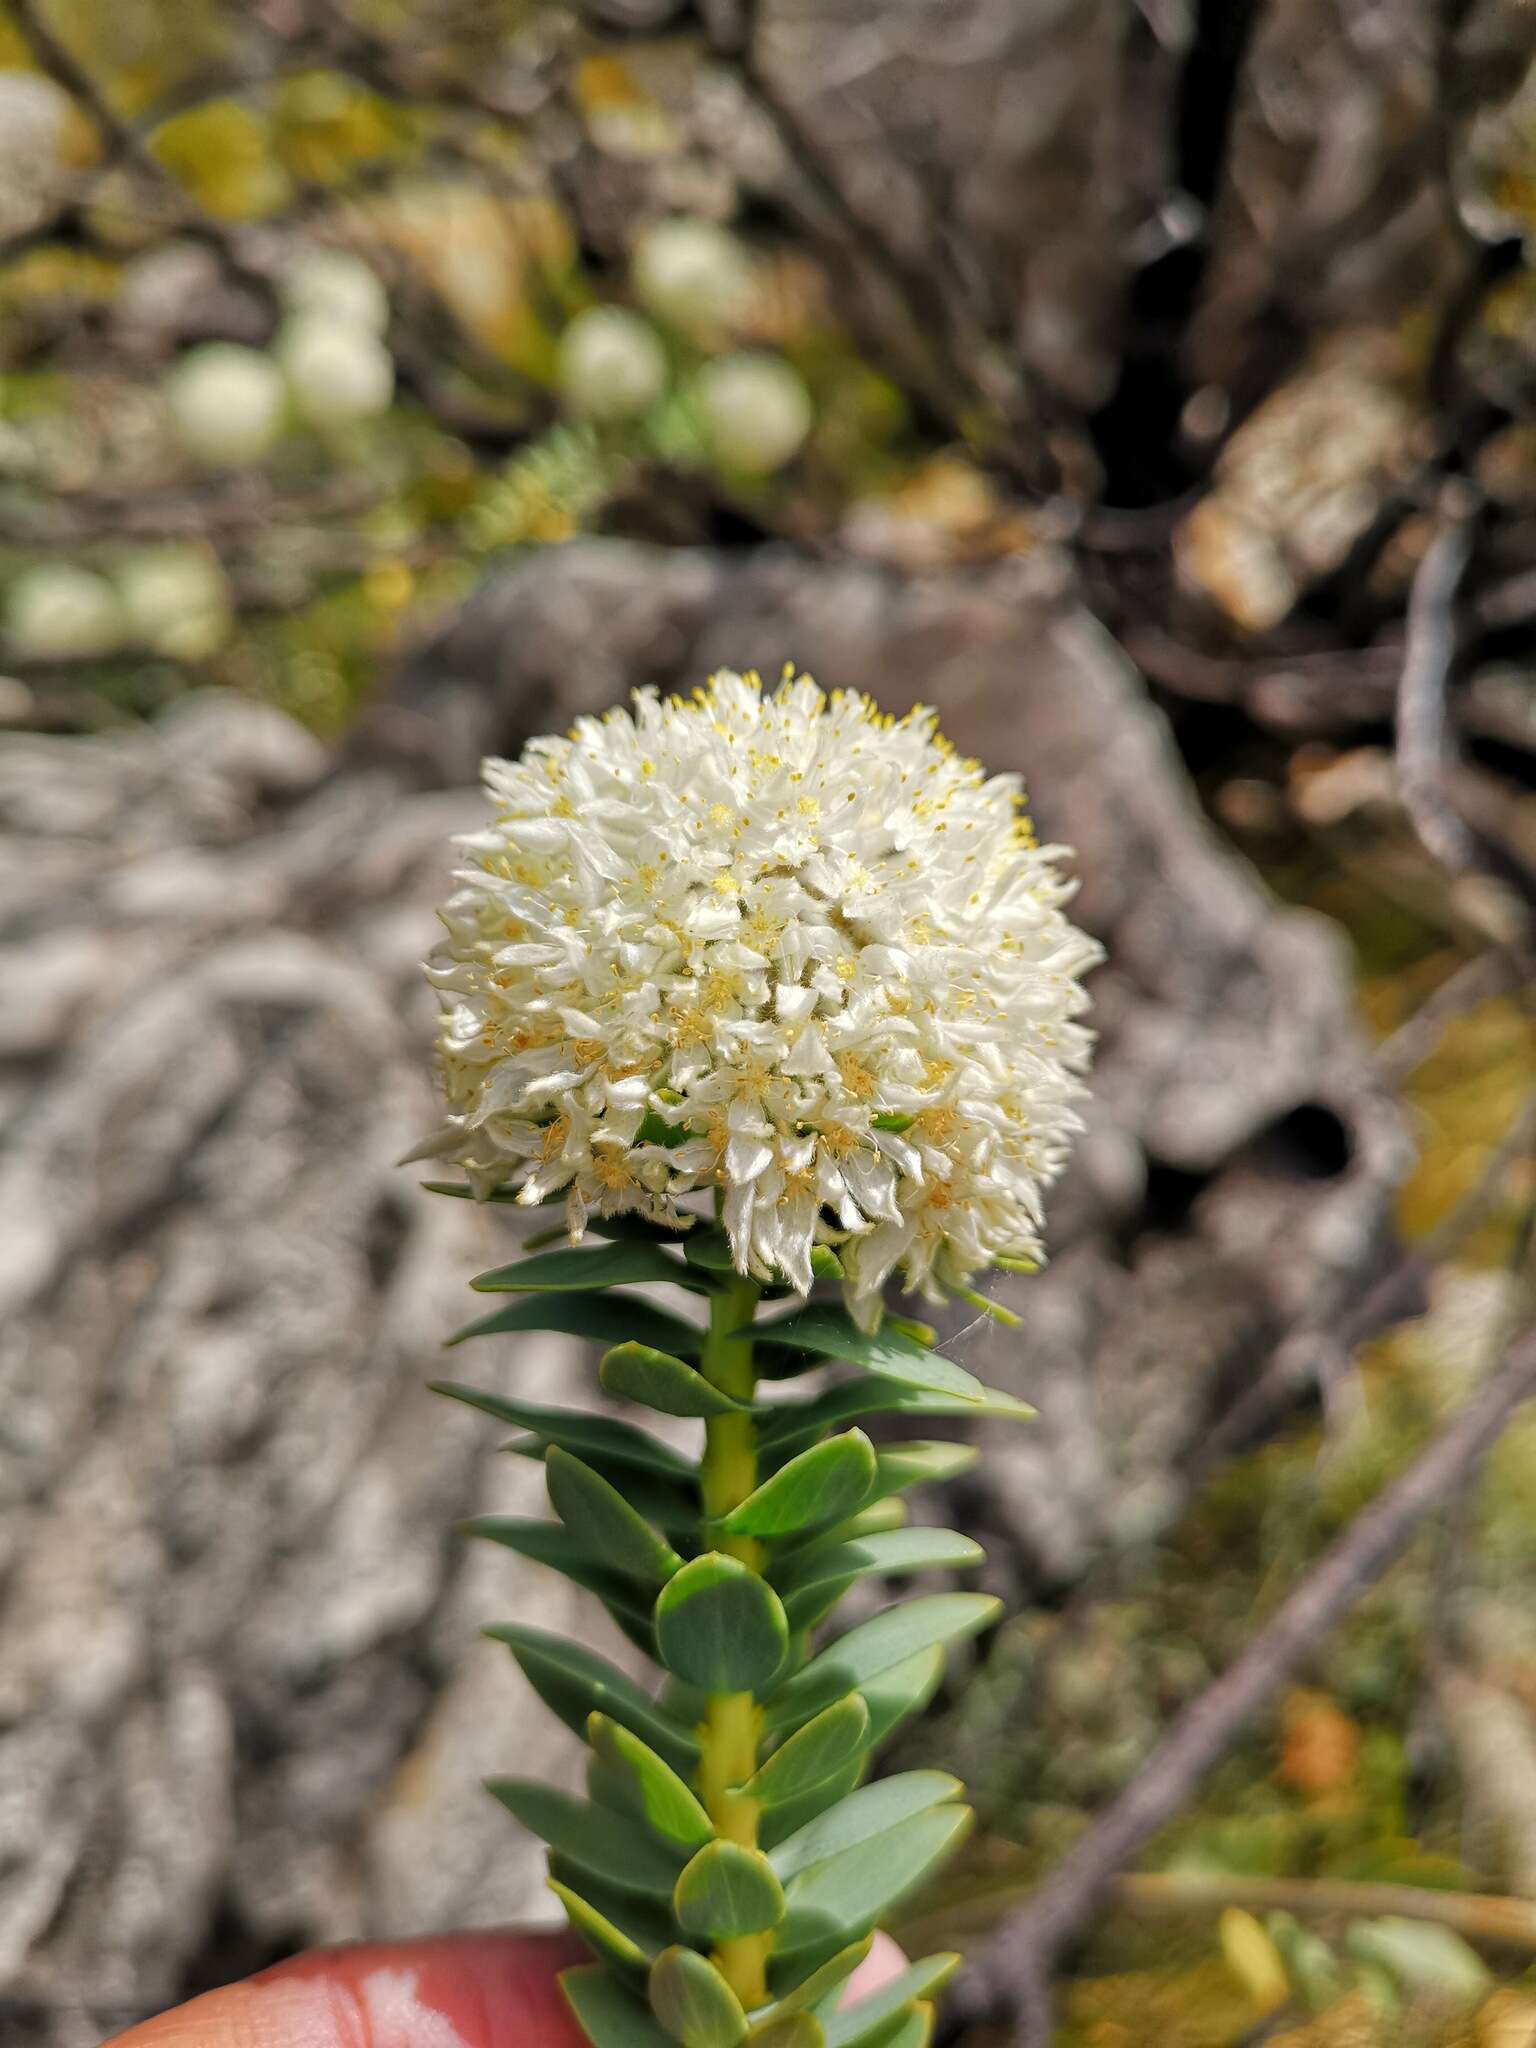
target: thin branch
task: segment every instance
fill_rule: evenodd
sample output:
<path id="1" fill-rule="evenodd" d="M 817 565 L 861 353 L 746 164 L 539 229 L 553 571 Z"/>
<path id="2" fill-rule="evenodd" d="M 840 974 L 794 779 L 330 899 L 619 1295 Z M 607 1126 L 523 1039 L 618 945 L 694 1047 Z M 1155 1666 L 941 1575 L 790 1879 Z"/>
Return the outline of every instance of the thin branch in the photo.
<path id="1" fill-rule="evenodd" d="M 1396 1917 L 1448 1927 L 1479 1947 L 1536 1952 L 1536 1899 L 1438 1890 L 1391 1882 L 1224 1875 L 1206 1877 L 1167 1872 L 1121 1874 L 1106 1889 L 1106 1900 L 1133 1917 L 1156 1920 L 1207 1919 L 1233 1907 L 1255 1913 L 1284 1912 L 1327 1927 L 1365 1918 Z M 997 1884 L 900 1927 L 902 1938 L 917 1954 L 943 1945 L 965 1945 L 989 1935 L 1011 1908 L 1028 1900 L 1029 1887 L 1022 1882 Z"/>
<path id="2" fill-rule="evenodd" d="M 1471 557 L 1481 501 L 1467 480 L 1452 476 L 1441 490 L 1436 531 L 1416 572 L 1409 599 L 1404 660 L 1398 691 L 1395 752 L 1400 800 L 1423 847 L 1451 879 L 1488 875 L 1513 888 L 1526 907 L 1536 906 L 1536 873 L 1511 846 L 1472 825 L 1457 808 L 1447 784 L 1455 756 L 1446 697 L 1457 656 L 1456 604 Z M 1523 931 L 1517 943 L 1523 952 L 1529 931 Z"/>
<path id="3" fill-rule="evenodd" d="M 1435 1052 L 1449 1024 L 1493 998 L 1509 994 L 1522 984 L 1518 967 L 1507 951 L 1491 950 L 1473 957 L 1457 969 L 1376 1050 L 1373 1061 L 1375 1076 L 1384 1087 L 1396 1089 Z"/>
<path id="4" fill-rule="evenodd" d="M 1191 1798 L 1199 1784 L 1305 1657 L 1378 1579 L 1418 1529 L 1488 1451 L 1519 1407 L 1536 1393 L 1536 1332 L 1530 1332 L 1404 1473 L 1365 1509 L 1308 1573 L 1242 1655 L 1185 1710 L 1139 1772 L 1022 1909 L 1008 1918 L 966 1973 L 945 2015 L 944 2040 L 955 2043 L 972 2024 L 1010 2021 L 1016 2048 L 1048 2048 L 1052 2029 L 1051 1969 L 1113 1885 L 1120 1871 Z"/>
<path id="5" fill-rule="evenodd" d="M 1474 871 L 1480 865 L 1477 839 L 1450 800 L 1444 785 L 1450 757 L 1446 694 L 1456 654 L 1455 602 L 1471 556 L 1477 503 L 1465 486 L 1453 481 L 1442 493 L 1437 529 L 1415 574 L 1407 613 L 1407 637 L 1397 702 L 1396 751 L 1399 793 L 1412 825 L 1430 857 L 1455 877 Z"/>
<path id="6" fill-rule="evenodd" d="M 1384 1329 L 1421 1312 L 1427 1278 L 1485 1219 L 1514 1165 L 1528 1157 L 1536 1140 L 1536 1098 L 1533 1094 L 1489 1156 L 1475 1184 L 1423 1241 L 1400 1257 L 1359 1299 L 1329 1297 L 1273 1350 L 1268 1364 L 1201 1438 L 1185 1470 L 1185 1478 L 1196 1484 L 1237 1448 L 1257 1441 L 1290 1409 L 1303 1389 L 1316 1385 L 1340 1349 L 1347 1351 Z"/>
<path id="7" fill-rule="evenodd" d="M 1176 1874 L 1131 1874 L 1116 1879 L 1109 1893 L 1116 1904 L 1132 1912 L 1156 1918 L 1215 1913 L 1232 1906 L 1255 1912 L 1286 1911 L 1301 1919 L 1341 1924 L 1361 1918 L 1396 1917 L 1445 1926 L 1478 1945 L 1536 1950 L 1536 1902 L 1523 1898 L 1444 1892 L 1404 1884 L 1279 1878 L 1189 1877 Z"/>

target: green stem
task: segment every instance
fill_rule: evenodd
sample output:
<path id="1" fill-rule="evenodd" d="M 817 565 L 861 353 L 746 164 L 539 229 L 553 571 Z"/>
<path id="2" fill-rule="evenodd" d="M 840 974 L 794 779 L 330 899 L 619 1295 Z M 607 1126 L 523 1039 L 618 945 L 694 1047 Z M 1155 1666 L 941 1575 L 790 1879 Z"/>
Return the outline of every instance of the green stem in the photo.
<path id="1" fill-rule="evenodd" d="M 720 1836 L 748 1848 L 757 1847 L 758 1805 L 734 1790 L 756 1770 L 761 1713 L 750 1691 L 710 1695 L 701 1731 L 700 1796 Z M 700 1361 L 701 1373 L 720 1390 L 745 1403 L 753 1398 L 756 1384 L 752 1355 L 752 1324 L 761 1291 L 750 1279 L 732 1278 L 711 1301 L 710 1322 Z M 701 1478 L 703 1512 L 711 1521 L 727 1514 L 753 1491 L 757 1483 L 756 1426 L 750 1413 L 732 1413 L 708 1419 Z M 715 1952 L 715 1962 L 747 2011 L 767 2001 L 766 1967 L 773 1937 L 764 1934 L 724 1940 Z M 762 1546 L 752 1538 L 724 1537 L 719 1547 L 756 1570 L 762 1569 Z"/>

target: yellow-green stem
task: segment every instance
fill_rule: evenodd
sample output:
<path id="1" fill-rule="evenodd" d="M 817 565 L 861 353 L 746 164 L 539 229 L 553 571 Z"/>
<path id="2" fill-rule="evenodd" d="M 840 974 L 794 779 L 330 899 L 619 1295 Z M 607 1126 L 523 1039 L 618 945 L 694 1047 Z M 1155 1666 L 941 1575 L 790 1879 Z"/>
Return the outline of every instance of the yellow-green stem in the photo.
<path id="1" fill-rule="evenodd" d="M 751 1849 L 757 1845 L 758 1805 L 735 1791 L 756 1769 L 761 1713 L 750 1692 L 710 1695 L 701 1732 L 699 1794 L 720 1836 Z M 703 1375 L 722 1391 L 741 1401 L 751 1401 L 755 1390 L 751 1327 L 760 1292 L 753 1281 L 733 1277 L 711 1301 L 710 1323 L 700 1362 Z M 707 1518 L 721 1518 L 748 1496 L 757 1484 L 756 1428 L 750 1414 L 732 1413 L 709 1419 L 701 1471 L 702 1505 Z M 715 1952 L 715 1962 L 747 2011 L 765 2002 L 767 1995 L 766 1968 L 772 1936 L 763 1934 L 723 1940 Z M 759 1571 L 763 1548 L 752 1538 L 723 1537 L 718 1547 Z"/>

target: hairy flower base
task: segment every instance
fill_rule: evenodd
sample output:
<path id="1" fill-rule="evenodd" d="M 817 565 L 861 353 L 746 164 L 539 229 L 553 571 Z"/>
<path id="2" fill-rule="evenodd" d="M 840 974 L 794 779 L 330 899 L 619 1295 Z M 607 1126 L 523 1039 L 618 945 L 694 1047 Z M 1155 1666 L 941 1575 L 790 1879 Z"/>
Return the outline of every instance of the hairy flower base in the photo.
<path id="1" fill-rule="evenodd" d="M 1040 1259 L 1041 1194 L 1067 1158 L 1090 1047 L 1080 978 L 1100 949 L 1066 919 L 1059 849 L 1036 845 L 1016 776 L 990 777 L 955 753 L 922 708 L 895 720 L 861 695 L 831 694 L 792 674 L 770 695 L 756 677 L 723 672 L 687 701 L 639 691 L 633 709 L 580 720 L 568 737 L 534 740 L 519 761 L 484 764 L 493 822 L 458 842 L 465 861 L 443 916 L 448 943 L 428 974 L 444 998 L 438 1060 L 449 1118 L 417 1154 L 457 1161 L 482 1196 L 510 1183 L 527 1205 L 562 1196 L 573 1242 L 591 1216 L 627 1211 L 673 1221 L 681 1197 L 715 1190 L 740 1272 L 809 1290 L 813 1245 L 837 1246 L 851 1313 L 872 1326 L 890 1273 L 933 1300 L 1000 1257 Z"/>

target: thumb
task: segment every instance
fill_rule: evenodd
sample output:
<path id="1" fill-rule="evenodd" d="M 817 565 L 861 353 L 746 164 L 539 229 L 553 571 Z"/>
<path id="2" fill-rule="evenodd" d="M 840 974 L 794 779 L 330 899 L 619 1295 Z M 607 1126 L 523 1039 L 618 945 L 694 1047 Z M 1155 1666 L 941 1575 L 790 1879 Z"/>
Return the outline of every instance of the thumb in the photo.
<path id="1" fill-rule="evenodd" d="M 555 1982 L 558 1971 L 587 1959 L 582 1946 L 567 1932 L 512 1933 L 490 1932 L 311 1951 L 237 1984 L 215 1990 L 117 2037 L 109 2048 L 589 2048 Z M 890 1938 L 878 1934 L 873 1951 L 848 1984 L 851 1997 L 864 1996 L 901 1970 L 903 1958 Z"/>
<path id="2" fill-rule="evenodd" d="M 556 1984 L 556 1972 L 585 1958 L 579 1943 L 565 1933 L 494 1933 L 458 1935 L 308 1952 L 245 1981 L 211 1992 L 119 2036 L 110 2048 L 587 2048 Z"/>

